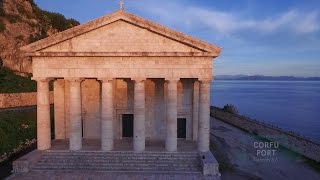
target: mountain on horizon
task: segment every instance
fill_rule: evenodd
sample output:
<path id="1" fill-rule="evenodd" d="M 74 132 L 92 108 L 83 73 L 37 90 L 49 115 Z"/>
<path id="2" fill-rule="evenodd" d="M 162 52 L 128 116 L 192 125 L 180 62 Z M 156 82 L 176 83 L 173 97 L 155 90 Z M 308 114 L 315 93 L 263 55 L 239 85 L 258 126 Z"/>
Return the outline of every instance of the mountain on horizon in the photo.
<path id="1" fill-rule="evenodd" d="M 244 75 L 240 74 L 241 75 L 218 75 L 214 76 L 214 79 L 217 80 L 266 80 L 283 81 L 320 81 L 320 77 L 305 77 L 287 76 L 273 76 L 255 75 L 251 75 L 253 76 L 248 75 Z"/>

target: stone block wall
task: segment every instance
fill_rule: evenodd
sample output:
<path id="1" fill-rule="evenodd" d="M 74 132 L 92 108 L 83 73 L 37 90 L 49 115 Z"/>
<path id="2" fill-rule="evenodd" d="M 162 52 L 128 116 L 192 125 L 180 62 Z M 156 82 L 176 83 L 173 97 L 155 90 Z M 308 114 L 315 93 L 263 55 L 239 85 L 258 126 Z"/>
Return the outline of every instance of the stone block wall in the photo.
<path id="1" fill-rule="evenodd" d="M 0 94 L 0 108 L 10 108 L 28 106 L 35 106 L 37 103 L 37 93 L 35 92 L 30 92 L 26 93 L 6 93 Z M 53 104 L 53 92 L 50 92 L 50 104 Z"/>
<path id="2" fill-rule="evenodd" d="M 42 52 L 201 52 L 199 49 L 189 46 L 148 30 L 132 24 L 125 21 L 120 20 L 109 24 L 108 25 L 80 35 L 68 40 L 64 41 L 60 43 L 42 50 Z"/>
<path id="3" fill-rule="evenodd" d="M 81 92 L 82 110 L 83 132 L 83 137 L 91 139 L 100 138 L 101 134 L 100 131 L 101 127 L 100 116 L 100 109 L 101 97 L 100 82 L 94 79 L 87 79 L 81 83 Z"/>
<path id="4" fill-rule="evenodd" d="M 146 130 L 146 139 L 153 139 L 164 140 L 166 133 L 166 117 L 167 85 L 163 79 L 147 79 L 145 82 L 145 90 L 146 112 L 145 110 L 146 120 L 145 124 Z M 134 83 L 129 79 L 118 79 L 113 83 L 115 83 L 114 90 L 114 104 L 115 108 L 114 113 L 114 137 L 119 140 L 122 136 L 122 114 L 133 114 L 134 92 Z M 178 85 L 178 118 L 186 118 L 186 139 L 192 139 L 193 130 L 192 126 L 193 122 L 192 115 L 193 88 L 193 84 L 191 79 L 183 79 Z"/>
<path id="5" fill-rule="evenodd" d="M 279 144 L 293 151 L 303 155 L 320 163 L 320 143 L 299 135 L 284 131 L 284 130 L 252 119 L 242 116 L 225 112 L 220 109 L 215 107 L 211 107 L 210 112 L 211 116 L 212 116 L 225 122 L 240 128 L 247 131 L 258 135 L 271 141 L 279 142 Z"/>

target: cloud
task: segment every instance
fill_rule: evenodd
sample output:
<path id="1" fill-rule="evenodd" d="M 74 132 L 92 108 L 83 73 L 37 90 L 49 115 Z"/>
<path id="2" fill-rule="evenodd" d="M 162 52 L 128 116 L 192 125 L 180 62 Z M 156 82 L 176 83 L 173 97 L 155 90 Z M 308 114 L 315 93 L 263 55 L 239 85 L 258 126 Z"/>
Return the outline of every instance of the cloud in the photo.
<path id="1" fill-rule="evenodd" d="M 189 14 L 195 17 L 203 24 L 214 30 L 215 30 L 223 34 L 228 34 L 240 31 L 254 31 L 266 34 L 270 34 L 282 31 L 283 32 L 288 32 L 298 34 L 305 34 L 312 33 L 316 32 L 320 30 L 319 15 L 318 11 L 308 12 L 301 12 L 297 10 L 291 10 L 284 12 L 279 15 L 275 15 L 262 19 L 251 19 L 241 18 L 240 15 L 230 12 L 226 12 L 196 8 L 189 8 Z"/>
<path id="2" fill-rule="evenodd" d="M 177 27 L 182 25 L 184 29 L 195 29 L 192 26 L 207 28 L 213 31 L 224 35 L 228 35 L 244 31 L 255 32 L 263 34 L 274 34 L 279 32 L 290 33 L 301 35 L 318 32 L 320 29 L 320 20 L 319 11 L 315 10 L 307 12 L 296 9 L 280 12 L 277 14 L 267 14 L 269 16 L 257 18 L 255 13 L 250 17 L 244 17 L 240 11 L 224 11 L 212 9 L 205 7 L 196 6 L 179 1 L 166 1 L 160 4 L 146 1 L 142 1 L 132 5 L 135 9 L 139 9 L 143 12 L 154 15 L 163 23 Z M 182 2 L 185 6 L 181 6 Z"/>

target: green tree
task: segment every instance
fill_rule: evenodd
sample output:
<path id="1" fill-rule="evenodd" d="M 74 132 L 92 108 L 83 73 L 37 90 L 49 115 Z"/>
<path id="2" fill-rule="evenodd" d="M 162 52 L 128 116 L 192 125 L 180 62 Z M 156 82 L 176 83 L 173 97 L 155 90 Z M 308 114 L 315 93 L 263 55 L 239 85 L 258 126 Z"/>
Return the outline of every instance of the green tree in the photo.
<path id="1" fill-rule="evenodd" d="M 238 110 L 234 105 L 230 104 L 226 104 L 222 109 L 223 111 L 228 112 L 234 114 L 238 114 Z"/>

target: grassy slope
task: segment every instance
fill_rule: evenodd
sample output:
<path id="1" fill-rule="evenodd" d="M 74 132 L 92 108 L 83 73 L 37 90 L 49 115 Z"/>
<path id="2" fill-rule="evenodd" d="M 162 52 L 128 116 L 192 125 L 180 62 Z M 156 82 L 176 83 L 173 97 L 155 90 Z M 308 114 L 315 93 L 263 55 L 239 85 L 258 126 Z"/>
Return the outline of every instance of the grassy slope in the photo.
<path id="1" fill-rule="evenodd" d="M 28 92 L 35 92 L 36 90 L 36 82 L 31 80 L 31 78 L 29 77 L 24 77 L 17 75 L 12 71 L 6 68 L 0 68 L 0 93 L 9 93 Z"/>
<path id="2" fill-rule="evenodd" d="M 8 153 L 12 151 L 13 149 L 18 147 L 21 143 L 22 144 L 28 139 L 30 140 L 35 138 L 36 136 L 36 123 L 35 119 L 36 115 L 36 111 L 37 110 L 33 109 L 32 110 L 22 111 L 8 111 L 0 112 L 0 135 L 1 139 L 0 144 L 0 156 L 4 154 L 4 153 Z"/>

